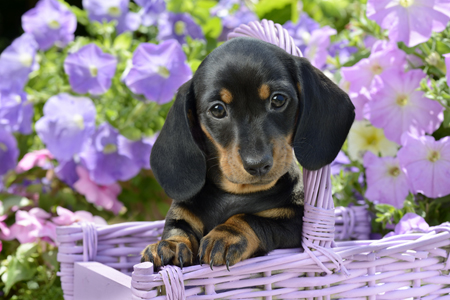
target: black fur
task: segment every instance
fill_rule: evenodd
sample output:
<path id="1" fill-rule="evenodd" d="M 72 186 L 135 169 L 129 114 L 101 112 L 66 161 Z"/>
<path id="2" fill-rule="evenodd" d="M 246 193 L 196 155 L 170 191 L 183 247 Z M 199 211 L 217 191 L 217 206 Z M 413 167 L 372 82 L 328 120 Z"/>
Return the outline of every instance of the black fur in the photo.
<path id="1" fill-rule="evenodd" d="M 330 163 L 337 155 L 346 137 L 354 118 L 354 108 L 349 98 L 343 91 L 305 59 L 292 56 L 276 46 L 251 38 L 236 38 L 217 48 L 202 63 L 192 80 L 182 86 L 169 113 L 165 124 L 152 150 L 151 165 L 156 178 L 173 201 L 167 217 L 162 239 L 170 241 L 148 246 L 142 253 L 143 259 L 153 261 L 156 267 L 166 263 L 184 266 L 186 261 L 202 262 L 214 265 L 230 265 L 251 256 L 264 254 L 276 248 L 299 247 L 301 243 L 301 231 L 303 211 L 303 191 L 301 175 L 291 152 L 305 169 L 316 170 Z M 227 117 L 218 119 L 211 114 L 211 107 L 219 103 L 226 109 Z M 282 95 L 287 101 L 279 108 L 273 106 L 270 99 L 275 95 Z M 253 172 L 252 168 L 261 171 L 263 166 L 269 169 L 268 174 Z M 250 192 L 240 189 L 242 185 L 257 189 Z M 221 93 L 225 88 L 230 98 L 226 101 Z M 192 251 L 192 258 L 182 250 L 187 247 Z"/>

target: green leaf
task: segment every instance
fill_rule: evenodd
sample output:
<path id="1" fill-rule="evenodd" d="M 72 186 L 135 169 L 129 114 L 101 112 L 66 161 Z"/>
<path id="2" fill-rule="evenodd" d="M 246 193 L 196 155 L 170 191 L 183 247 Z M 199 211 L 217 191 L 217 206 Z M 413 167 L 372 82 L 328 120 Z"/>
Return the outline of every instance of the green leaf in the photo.
<path id="1" fill-rule="evenodd" d="M 271 20 L 276 23 L 283 24 L 287 21 L 291 19 L 292 13 L 292 0 L 280 0 L 276 1 L 270 0 L 262 0 L 256 4 L 255 9 L 256 13 L 260 19 L 267 19 Z"/>
<path id="2" fill-rule="evenodd" d="M 450 128 L 450 110 L 448 109 L 446 110 L 444 110 L 444 119 L 442 125 L 445 128 Z"/>
<path id="3" fill-rule="evenodd" d="M 127 33 L 123 33 L 116 37 L 113 43 L 113 48 L 117 50 L 127 50 L 130 48 L 133 38 L 131 33 L 129 32 L 125 32 Z"/>
<path id="4" fill-rule="evenodd" d="M 2 200 L 3 204 L 0 208 L 0 215 L 5 215 L 11 207 L 15 206 L 22 207 L 33 204 L 32 203 L 32 201 L 25 197 L 15 195 L 13 196 L 7 197 L 6 199 Z"/>
<path id="5" fill-rule="evenodd" d="M 203 31 L 206 37 L 207 36 L 208 36 L 212 38 L 218 38 L 222 31 L 222 26 L 220 18 L 216 17 L 212 18 L 211 17 L 203 27 Z"/>
<path id="6" fill-rule="evenodd" d="M 11 289 L 17 282 L 29 280 L 33 278 L 36 272 L 36 266 L 34 260 L 30 258 L 30 255 L 37 251 L 37 244 L 27 243 L 19 246 L 16 252 L 16 255 L 12 257 L 10 261 L 8 262 L 7 271 L 3 274 L 1 278 L 5 284 L 4 291 L 7 295 Z"/>

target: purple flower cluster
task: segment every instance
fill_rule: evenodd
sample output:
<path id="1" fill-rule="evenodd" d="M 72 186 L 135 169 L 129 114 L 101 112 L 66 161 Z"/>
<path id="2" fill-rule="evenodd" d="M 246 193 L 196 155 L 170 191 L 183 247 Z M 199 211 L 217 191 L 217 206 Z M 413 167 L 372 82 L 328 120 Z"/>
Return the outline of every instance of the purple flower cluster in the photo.
<path id="1" fill-rule="evenodd" d="M 93 22 L 99 22 L 99 23 L 115 21 L 117 22 L 116 29 L 119 34 L 128 31 L 135 31 L 139 27 L 140 23 L 140 17 L 137 13 L 129 12 L 129 0 L 83 0 L 82 2 L 83 8 L 87 10 L 89 20 Z"/>
<path id="2" fill-rule="evenodd" d="M 95 44 L 88 44 L 80 49 L 76 52 L 68 55 L 64 63 L 64 68 L 69 77 L 69 82 L 73 90 L 77 93 L 82 94 L 89 93 L 95 95 L 99 95 L 105 93 L 110 87 L 112 82 L 111 81 L 115 73 L 117 63 L 117 59 L 112 55 L 105 53 Z"/>
<path id="3" fill-rule="evenodd" d="M 84 194 L 89 201 L 117 213 L 123 205 L 116 199 L 121 190 L 115 181 L 122 180 L 128 180 L 135 176 L 142 168 L 150 168 L 149 161 L 151 149 L 154 141 L 145 139 L 137 141 L 131 141 L 120 135 L 116 129 L 106 123 L 101 125 L 97 130 L 95 125 L 96 109 L 91 99 L 84 97 L 77 97 L 66 94 L 60 94 L 50 98 L 44 106 L 44 116 L 36 122 L 36 132 L 46 145 L 50 155 L 59 161 L 59 165 L 55 170 L 58 177 Z M 5 140 L 5 155 L 14 156 L 14 152 L 8 151 L 11 141 Z M 94 196 L 98 194 L 92 190 L 94 186 L 101 191 L 100 196 Z M 12 169 L 15 166 L 7 166 Z M 19 164 L 24 166 L 25 162 Z"/>
<path id="4" fill-rule="evenodd" d="M 247 24 L 250 22 L 259 20 L 256 14 L 246 6 L 244 1 L 240 0 L 220 0 L 218 4 L 210 10 L 211 16 L 215 16 L 219 17 L 222 21 L 222 31 L 218 39 L 220 41 L 226 41 L 229 33 L 242 24 Z M 239 8 L 235 9 L 236 5 Z"/>
<path id="5" fill-rule="evenodd" d="M 140 13 L 141 14 L 142 24 L 145 26 L 151 26 L 156 25 L 160 15 L 164 12 L 166 11 L 166 5 L 164 0 L 135 0 L 136 3 L 142 7 L 142 9 Z"/>
<path id="6" fill-rule="evenodd" d="M 55 45 L 59 47 L 63 47 L 74 40 L 74 35 L 77 25 L 77 21 L 75 15 L 66 7 L 60 2 L 56 0 L 40 0 L 33 9 L 26 12 L 22 17 L 22 26 L 25 32 L 33 35 L 39 45 L 40 50 L 46 50 Z"/>
<path id="7" fill-rule="evenodd" d="M 134 53 L 131 66 L 128 71 L 124 74 L 123 80 L 133 93 L 142 94 L 149 100 L 157 102 L 161 104 L 171 101 L 177 89 L 185 82 L 191 78 L 192 72 L 186 61 L 186 57 L 179 43 L 176 40 L 172 39 L 163 42 L 158 45 L 147 43 L 140 44 Z"/>
<path id="8" fill-rule="evenodd" d="M 367 5 L 367 17 L 377 22 L 383 28 L 388 30 L 389 34 L 389 39 L 394 42 L 402 41 L 409 47 L 415 46 L 428 40 L 431 36 L 432 32 L 440 32 L 445 29 L 450 19 L 450 1 L 446 0 L 433 1 L 423 0 L 368 0 Z"/>
<path id="9" fill-rule="evenodd" d="M 167 12 L 159 15 L 158 26 L 159 31 L 158 33 L 157 40 L 164 41 L 173 39 L 177 40 L 181 44 L 186 43 L 186 36 L 189 36 L 193 39 L 204 39 L 204 36 L 200 26 L 196 23 L 190 15 L 186 13 L 177 13 Z"/>
<path id="10" fill-rule="evenodd" d="M 411 61 L 404 52 L 399 49 L 395 43 L 384 41 L 377 41 L 372 44 L 370 57 L 361 60 L 352 67 L 342 68 L 343 86 L 347 88 L 356 108 L 356 120 L 368 120 L 372 126 L 382 129 L 387 139 L 401 146 L 395 156 L 383 156 L 383 152 L 367 152 L 364 156 L 363 164 L 366 169 L 367 185 L 365 196 L 372 201 L 390 204 L 398 208 L 403 207 L 403 202 L 409 193 L 420 193 L 432 199 L 450 194 L 450 185 L 444 183 L 450 181 L 450 141 L 447 137 L 437 141 L 427 134 L 431 134 L 438 129 L 444 118 L 443 114 L 444 108 L 439 102 L 426 98 L 424 92 L 419 90 L 421 81 L 427 77 L 421 69 L 410 70 Z M 368 16 L 381 23 L 383 28 L 389 28 L 395 32 L 389 37 L 394 41 L 403 41 L 410 46 L 425 41 L 417 36 L 417 26 L 412 26 L 410 30 L 401 24 L 405 9 L 409 18 L 417 18 L 417 8 L 424 9 L 423 18 L 429 23 L 422 33 L 427 41 L 432 31 L 426 32 L 435 18 L 444 21 L 437 13 L 429 14 L 430 10 L 426 9 L 427 4 L 421 5 L 422 1 L 387 1 L 368 1 Z M 349 136 L 355 135 L 356 123 L 352 129 Z M 439 10 L 443 5 L 437 3 L 433 9 Z M 354 148 L 353 143 L 349 137 L 349 149 Z M 421 61 L 412 65 L 417 67 L 421 65 Z M 410 38 L 406 39 L 404 34 L 409 34 Z M 403 33 L 395 33 L 396 29 Z M 400 30 L 397 26 L 403 26 Z"/>
<path id="11" fill-rule="evenodd" d="M 294 40 L 295 44 L 302 52 L 305 57 L 308 58 L 315 67 L 321 69 L 332 69 L 326 63 L 328 56 L 334 57 L 338 57 L 341 64 L 347 62 L 351 55 L 357 51 L 356 47 L 348 46 L 348 41 L 339 41 L 335 43 L 330 43 L 330 37 L 336 35 L 337 31 L 329 26 L 320 27 L 320 25 L 305 13 L 302 13 L 297 24 L 290 21 L 286 22 L 283 26 Z"/>

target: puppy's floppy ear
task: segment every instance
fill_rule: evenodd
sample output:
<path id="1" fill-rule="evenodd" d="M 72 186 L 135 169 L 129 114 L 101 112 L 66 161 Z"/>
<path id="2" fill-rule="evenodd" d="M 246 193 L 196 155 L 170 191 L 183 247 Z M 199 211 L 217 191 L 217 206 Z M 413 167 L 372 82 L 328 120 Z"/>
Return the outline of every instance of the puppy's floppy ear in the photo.
<path id="1" fill-rule="evenodd" d="M 298 161 L 303 167 L 309 170 L 316 170 L 330 163 L 334 160 L 341 148 L 346 138 L 355 117 L 354 106 L 346 93 L 342 90 L 319 70 L 312 66 L 306 58 L 295 57 L 297 70 L 299 95 L 299 112 L 296 131 L 293 143 L 295 154 Z"/>
<path id="2" fill-rule="evenodd" d="M 180 201 L 186 200 L 198 193 L 205 183 L 206 167 L 206 163 L 205 156 L 196 143 L 193 136 L 191 127 L 194 116 L 196 113 L 195 98 L 190 80 L 183 85 L 179 90 L 175 101 L 168 114 L 164 125 L 152 149 L 150 161 L 152 170 L 158 182 L 163 188 L 168 196 L 175 200 Z"/>

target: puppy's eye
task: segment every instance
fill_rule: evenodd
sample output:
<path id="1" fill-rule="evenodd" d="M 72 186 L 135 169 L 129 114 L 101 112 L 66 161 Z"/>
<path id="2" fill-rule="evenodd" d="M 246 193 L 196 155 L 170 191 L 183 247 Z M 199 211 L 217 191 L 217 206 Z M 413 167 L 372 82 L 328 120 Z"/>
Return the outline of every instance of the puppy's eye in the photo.
<path id="1" fill-rule="evenodd" d="M 210 113 L 216 118 L 220 119 L 226 117 L 227 114 L 225 109 L 223 105 L 219 104 L 217 104 L 210 108 Z"/>
<path id="2" fill-rule="evenodd" d="M 277 94 L 276 94 L 272 97 L 271 102 L 271 107 L 274 108 L 279 108 L 283 106 L 286 103 L 287 97 L 283 96 L 285 95 Z"/>

